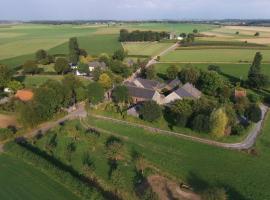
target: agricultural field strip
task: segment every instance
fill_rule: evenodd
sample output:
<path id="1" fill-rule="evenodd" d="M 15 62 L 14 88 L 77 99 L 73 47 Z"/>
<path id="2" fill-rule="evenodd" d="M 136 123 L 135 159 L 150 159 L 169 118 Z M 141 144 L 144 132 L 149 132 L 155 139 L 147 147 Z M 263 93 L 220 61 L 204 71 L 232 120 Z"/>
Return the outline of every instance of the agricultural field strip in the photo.
<path id="1" fill-rule="evenodd" d="M 255 124 L 255 126 L 251 129 L 249 134 L 248 135 L 242 142 L 236 143 L 224 143 L 211 140 L 188 135 L 165 130 L 144 125 L 126 121 L 100 115 L 96 115 L 92 114 L 89 115 L 95 118 L 114 122 L 128 125 L 132 126 L 146 129 L 154 133 L 164 134 L 169 135 L 171 135 L 179 137 L 193 141 L 202 143 L 214 146 L 230 149 L 237 150 L 243 150 L 251 148 L 255 143 L 256 139 L 260 132 L 262 128 L 263 124 L 264 121 L 269 108 L 266 106 L 262 105 L 261 107 L 262 113 L 262 120 Z"/>

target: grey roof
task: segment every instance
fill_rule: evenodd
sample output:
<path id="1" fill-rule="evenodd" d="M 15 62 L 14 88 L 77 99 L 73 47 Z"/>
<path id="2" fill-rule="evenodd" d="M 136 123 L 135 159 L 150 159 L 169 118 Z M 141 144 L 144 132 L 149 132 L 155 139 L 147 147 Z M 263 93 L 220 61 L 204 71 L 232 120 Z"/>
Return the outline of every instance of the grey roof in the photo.
<path id="1" fill-rule="evenodd" d="M 129 95 L 132 97 L 142 98 L 148 100 L 152 100 L 152 99 L 155 94 L 155 90 L 147 89 L 139 87 L 129 86 L 129 85 L 127 86 L 129 93 Z"/>
<path id="2" fill-rule="evenodd" d="M 160 83 L 157 81 L 147 79 L 137 78 L 135 79 L 138 80 L 144 87 L 145 88 L 150 89 L 154 89 L 158 87 Z"/>
<path id="3" fill-rule="evenodd" d="M 177 87 L 182 84 L 180 80 L 176 78 L 176 79 L 173 80 L 168 83 L 168 87 L 170 87 L 171 89 L 175 89 L 173 88 Z"/>
<path id="4" fill-rule="evenodd" d="M 186 83 L 186 84 L 174 92 L 178 95 L 183 98 L 200 98 L 201 94 L 202 93 L 191 84 L 190 83 Z"/>
<path id="5" fill-rule="evenodd" d="M 94 62 L 89 62 L 88 65 L 89 66 L 96 68 L 96 67 L 105 68 L 106 68 L 106 64 L 104 62 L 92 61 Z"/>

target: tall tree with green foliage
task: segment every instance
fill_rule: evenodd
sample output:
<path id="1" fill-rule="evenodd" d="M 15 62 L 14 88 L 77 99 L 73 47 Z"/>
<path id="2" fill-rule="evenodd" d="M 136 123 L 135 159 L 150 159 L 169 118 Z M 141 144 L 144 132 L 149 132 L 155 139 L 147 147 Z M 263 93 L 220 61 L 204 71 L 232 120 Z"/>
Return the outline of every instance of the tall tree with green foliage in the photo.
<path id="1" fill-rule="evenodd" d="M 11 71 L 7 66 L 3 65 L 0 64 L 0 89 L 6 87 L 9 81 L 11 80 L 13 72 L 12 73 L 12 69 Z"/>
<path id="2" fill-rule="evenodd" d="M 120 50 L 115 51 L 112 57 L 113 59 L 123 61 L 127 55 L 127 53 L 122 49 L 118 49 Z"/>
<path id="3" fill-rule="evenodd" d="M 154 101 L 147 101 L 143 103 L 142 107 L 141 107 L 139 112 L 142 118 L 143 119 L 147 121 L 152 122 L 157 120 L 161 117 L 162 113 L 161 107 Z"/>
<path id="4" fill-rule="evenodd" d="M 55 71 L 59 74 L 63 74 L 62 75 L 70 71 L 71 69 L 71 68 L 68 62 L 65 58 L 58 58 L 56 61 L 56 62 L 54 66 Z"/>
<path id="5" fill-rule="evenodd" d="M 261 53 L 259 52 L 258 51 L 255 55 L 253 62 L 249 70 L 248 77 L 248 84 L 253 88 L 259 89 L 263 87 L 265 87 L 269 85 L 269 77 L 261 73 L 261 64 L 263 57 Z"/>
<path id="6" fill-rule="evenodd" d="M 216 137 L 220 137 L 224 136 L 225 132 L 228 122 L 229 121 L 225 111 L 224 108 L 220 108 L 218 109 L 213 111 L 210 116 L 210 131 L 212 135 Z"/>
<path id="7" fill-rule="evenodd" d="M 217 96 L 218 89 L 223 87 L 224 85 L 224 81 L 222 77 L 216 72 L 212 71 L 202 71 L 197 84 L 200 90 L 201 90 L 206 94 L 215 96 L 216 94 Z"/>
<path id="8" fill-rule="evenodd" d="M 69 56 L 70 62 L 74 65 L 76 65 L 77 64 L 79 60 L 80 50 L 78 42 L 76 37 L 72 37 L 71 39 L 70 37 L 69 44 Z"/>
<path id="9" fill-rule="evenodd" d="M 171 66 L 167 68 L 166 72 L 167 76 L 168 79 L 172 80 L 178 77 L 179 70 L 178 69 L 175 65 L 171 65 Z"/>
<path id="10" fill-rule="evenodd" d="M 187 83 L 188 82 L 192 84 L 196 84 L 200 75 L 200 72 L 196 69 L 192 67 L 188 67 L 183 69 L 182 69 L 179 74 L 179 78 L 183 83 Z"/>
<path id="11" fill-rule="evenodd" d="M 39 68 L 36 62 L 31 60 L 29 60 L 25 62 L 22 67 L 23 69 L 23 73 L 26 74 L 30 74 L 34 75 L 32 74 L 37 74 L 41 72 L 41 68 Z"/>
<path id="12" fill-rule="evenodd" d="M 42 49 L 41 49 L 37 51 L 35 55 L 36 59 L 36 61 L 39 61 L 43 59 L 46 59 L 47 57 L 48 56 L 46 51 Z"/>
<path id="13" fill-rule="evenodd" d="M 92 82 L 94 83 L 90 83 L 87 87 L 87 93 L 88 99 L 91 104 L 95 104 L 94 105 L 99 103 L 103 101 L 105 93 L 104 89 L 101 84 L 100 84 L 97 82 Z"/>

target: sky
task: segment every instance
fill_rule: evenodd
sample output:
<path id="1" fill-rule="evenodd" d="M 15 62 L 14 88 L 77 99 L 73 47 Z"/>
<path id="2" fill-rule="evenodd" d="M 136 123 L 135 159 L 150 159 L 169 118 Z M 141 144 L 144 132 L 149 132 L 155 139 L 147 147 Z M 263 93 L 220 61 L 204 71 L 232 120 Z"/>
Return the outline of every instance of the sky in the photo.
<path id="1" fill-rule="evenodd" d="M 159 19 L 174 19 L 176 20 L 191 19 L 270 19 L 270 0 L 0 0 L 0 20 L 80 20 L 93 20 L 102 19 L 125 20 L 136 20 Z"/>

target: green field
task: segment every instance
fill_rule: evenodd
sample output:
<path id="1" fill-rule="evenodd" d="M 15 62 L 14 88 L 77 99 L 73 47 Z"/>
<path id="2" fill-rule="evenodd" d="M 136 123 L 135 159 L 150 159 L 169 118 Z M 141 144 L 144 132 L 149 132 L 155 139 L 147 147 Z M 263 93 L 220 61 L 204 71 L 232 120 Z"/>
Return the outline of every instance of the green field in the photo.
<path id="1" fill-rule="evenodd" d="M 243 61 L 252 62 L 254 57 L 255 53 L 259 51 L 263 54 L 264 57 L 263 62 L 270 62 L 270 50 L 250 49 L 210 49 L 186 50 L 182 49 L 184 50 L 178 50 L 171 52 L 167 54 L 161 58 L 161 61 L 166 62 L 229 62 L 236 63 L 240 61 Z"/>
<path id="2" fill-rule="evenodd" d="M 150 161 L 160 168 L 161 170 L 169 173 L 173 176 L 190 184 L 196 191 L 200 191 L 209 185 L 212 186 L 224 187 L 228 194 L 230 200 L 257 200 L 270 198 L 270 190 L 269 192 L 270 183 L 268 175 L 270 166 L 270 118 L 266 121 L 263 133 L 257 144 L 257 155 L 250 155 L 246 153 L 222 149 L 173 137 L 151 133 L 142 129 L 118 124 L 111 122 L 90 118 L 89 123 L 93 125 L 118 134 L 125 138 L 130 147 L 134 148 L 144 155 Z"/>
<path id="3" fill-rule="evenodd" d="M 212 63 L 215 65 L 220 66 L 221 70 L 225 75 L 229 75 L 239 79 L 246 79 L 248 75 L 249 67 L 250 69 L 250 64 L 224 64 L 216 63 L 218 64 Z M 195 63 L 191 64 L 187 63 L 159 63 L 161 64 L 156 64 L 155 67 L 157 74 L 161 74 L 165 75 L 166 73 L 167 68 L 173 65 L 177 66 L 180 69 L 184 68 L 188 66 L 192 66 L 199 69 L 207 70 L 207 69 L 210 64 L 206 63 Z M 270 76 L 270 71 L 269 67 L 270 64 L 262 64 L 261 69 L 262 67 L 262 72 L 266 75 Z"/>
<path id="4" fill-rule="evenodd" d="M 30 88 L 37 87 L 43 84 L 47 81 L 50 80 L 54 80 L 61 81 L 63 78 L 63 76 L 59 75 L 36 75 L 32 76 L 21 76 L 16 78 L 21 81 L 22 81 L 26 88 Z M 82 77 L 78 77 L 82 82 L 85 86 L 86 85 L 90 83 L 90 81 Z"/>
<path id="5" fill-rule="evenodd" d="M 18 199 L 23 200 L 37 200 L 35 199 L 44 200 L 52 199 L 63 200 L 78 200 L 80 199 L 67 189 L 61 184 L 55 181 L 49 177 L 42 173 L 36 168 L 10 156 L 2 154 L 0 157 L 0 199 L 5 200 L 14 200 Z"/>
<path id="6" fill-rule="evenodd" d="M 123 43 L 124 50 L 125 49 L 128 53 L 130 55 L 139 55 L 152 56 L 156 55 L 160 53 L 171 46 L 173 44 L 169 43 L 165 43 L 151 42 L 137 42 L 139 43 L 133 42 L 129 42 L 131 43 Z"/>

